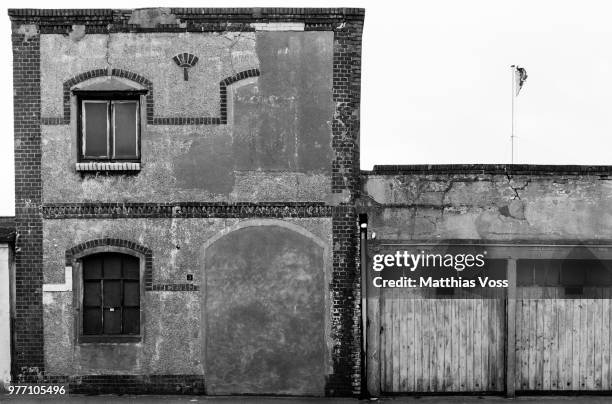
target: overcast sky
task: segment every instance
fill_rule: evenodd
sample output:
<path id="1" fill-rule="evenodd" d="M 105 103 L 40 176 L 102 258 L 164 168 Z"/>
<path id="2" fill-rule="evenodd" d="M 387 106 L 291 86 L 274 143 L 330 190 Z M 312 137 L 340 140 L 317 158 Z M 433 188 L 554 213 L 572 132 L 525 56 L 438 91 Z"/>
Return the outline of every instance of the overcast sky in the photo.
<path id="1" fill-rule="evenodd" d="M 51 4 L 58 8 L 135 8 L 155 6 L 208 7 L 365 7 L 366 11 L 363 48 L 361 131 L 361 168 L 370 170 L 374 164 L 499 163 L 510 163 L 511 99 L 511 64 L 517 64 L 527 69 L 529 77 L 516 102 L 516 163 L 608 165 L 612 163 L 612 1 L 559 1 L 433 0 L 390 2 L 380 1 L 244 1 L 128 1 L 82 2 L 57 0 Z M 0 138 L 0 215 L 14 215 L 12 105 L 10 24 L 6 11 L 0 19 L 0 51 L 5 57 L 2 69 L 4 91 L 0 92 L 2 131 Z M 49 1 L 9 1 L 9 7 L 49 8 Z"/>

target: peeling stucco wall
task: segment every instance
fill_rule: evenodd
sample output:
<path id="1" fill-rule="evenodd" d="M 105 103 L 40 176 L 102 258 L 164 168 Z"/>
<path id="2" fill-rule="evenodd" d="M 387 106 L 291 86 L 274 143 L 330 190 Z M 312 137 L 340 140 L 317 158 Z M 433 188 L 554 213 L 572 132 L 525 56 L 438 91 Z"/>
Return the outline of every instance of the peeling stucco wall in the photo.
<path id="1" fill-rule="evenodd" d="M 252 382 L 253 391 L 272 393 L 285 386 L 294 394 L 323 394 L 325 374 L 330 372 L 331 332 L 328 319 L 331 308 L 331 293 L 328 286 L 331 281 L 331 218 L 287 219 L 282 220 L 269 219 L 62 219 L 45 221 L 43 226 L 44 274 L 46 283 L 64 283 L 65 250 L 86 241 L 106 237 L 131 240 L 153 250 L 153 284 L 193 284 L 199 286 L 200 291 L 146 291 L 144 297 L 143 342 L 130 344 L 80 344 L 75 342 L 75 315 L 72 292 L 44 292 L 45 367 L 49 375 L 134 374 L 204 374 L 204 333 L 207 328 L 207 319 L 202 307 L 223 306 L 225 311 L 215 311 L 215 319 L 223 318 L 223 314 L 239 313 L 240 302 L 250 301 L 252 305 L 268 305 L 272 301 L 302 305 L 279 311 L 276 320 L 283 323 L 288 345 L 297 350 L 290 357 L 268 349 L 259 352 L 256 362 L 239 348 L 232 351 L 234 355 L 243 353 L 244 379 Z M 242 286 L 234 282 L 248 275 L 243 265 L 251 265 L 253 270 L 267 268 L 270 282 L 258 283 L 256 275 L 251 285 Z M 284 367 L 293 365 L 298 355 L 308 356 L 307 370 L 314 367 L 317 371 L 304 378 L 304 370 L 277 373 Z M 258 372 L 263 369 L 281 376 L 271 388 L 259 379 Z M 297 335 L 299 319 L 304 320 L 303 325 L 317 323 L 306 332 Z M 296 293 L 301 281 L 310 284 L 308 296 Z M 253 342 L 261 335 L 259 326 L 246 332 L 253 332 Z M 237 237 L 244 230 L 256 232 L 258 236 Z M 205 284 L 208 275 L 219 281 L 212 286 Z M 236 248 L 236 240 L 240 243 L 251 243 L 250 248 Z M 239 272 L 229 270 L 228 263 L 234 263 Z M 228 299 L 233 292 L 235 297 L 242 296 L 238 301 Z M 208 341 L 213 347 L 224 341 Z M 193 282 L 187 280 L 187 274 L 193 274 Z M 240 328 L 249 322 L 237 321 Z M 210 296 L 207 291 L 214 286 Z M 296 345 L 305 337 L 309 339 Z M 260 260 L 255 258 L 261 252 Z"/>
<path id="2" fill-rule="evenodd" d="M 431 173 L 403 173 L 379 175 L 375 173 L 363 176 L 363 209 L 367 211 L 371 229 L 379 239 L 413 240 L 462 239 L 513 240 L 575 240 L 612 239 L 612 207 L 609 202 L 612 198 L 612 180 L 597 175 L 557 174 L 553 171 L 547 174 L 500 174 L 448 173 L 436 174 L 434 169 Z"/>
<path id="3" fill-rule="evenodd" d="M 153 83 L 154 117 L 217 117 L 220 113 L 220 81 L 244 70 L 259 69 L 260 75 L 228 86 L 228 123 L 215 125 L 156 125 L 144 123 L 141 130 L 141 171 L 136 174 L 79 174 L 75 169 L 77 154 L 76 105 L 73 100 L 71 125 L 42 125 L 42 162 L 43 202 L 83 202 L 106 201 L 155 202 L 186 200 L 220 201 L 325 201 L 331 194 L 331 121 L 333 116 L 332 85 L 333 32 L 124 33 L 102 34 L 84 34 L 80 26 L 74 26 L 70 35 L 41 34 L 41 114 L 43 118 L 57 118 L 63 115 L 63 82 L 89 70 L 114 68 L 135 72 Z M 171 58 L 182 51 L 198 56 L 199 62 L 189 70 L 189 81 L 184 80 L 182 71 Z"/>

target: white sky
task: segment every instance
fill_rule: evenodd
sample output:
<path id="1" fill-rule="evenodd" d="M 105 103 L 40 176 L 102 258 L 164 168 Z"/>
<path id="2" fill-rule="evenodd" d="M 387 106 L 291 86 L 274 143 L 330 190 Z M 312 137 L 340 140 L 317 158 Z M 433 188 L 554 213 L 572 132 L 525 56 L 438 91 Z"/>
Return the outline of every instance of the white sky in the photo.
<path id="1" fill-rule="evenodd" d="M 516 104 L 517 163 L 612 165 L 612 2 L 589 0 L 560 1 L 526 0 L 501 1 L 491 0 L 351 1 L 288 0 L 280 1 L 213 1 L 171 0 L 83 2 L 57 0 L 50 4 L 57 8 L 135 8 L 156 6 L 211 7 L 366 7 L 366 16 L 363 43 L 361 131 L 361 168 L 370 170 L 374 164 L 509 163 L 510 157 L 511 63 L 526 67 L 529 76 Z M 12 104 L 10 22 L 5 10 L 0 19 L 0 52 L 7 59 L 1 64 L 4 89 L 0 93 L 0 112 L 4 130 L 0 136 L 0 215 L 14 215 Z M 49 1 L 9 1 L 8 7 L 39 8 L 49 7 Z"/>

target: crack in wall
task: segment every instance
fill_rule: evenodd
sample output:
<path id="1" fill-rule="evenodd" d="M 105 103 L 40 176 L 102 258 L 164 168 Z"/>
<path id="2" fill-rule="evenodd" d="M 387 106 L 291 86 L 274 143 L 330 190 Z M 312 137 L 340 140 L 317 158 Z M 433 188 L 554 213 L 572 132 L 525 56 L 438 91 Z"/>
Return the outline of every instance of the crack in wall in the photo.
<path id="1" fill-rule="evenodd" d="M 508 186 L 513 190 L 515 195 L 513 198 L 514 199 L 522 200 L 521 199 L 519 192 L 525 190 L 530 183 L 532 181 L 529 179 L 525 179 L 523 185 L 521 186 L 512 186 L 512 182 L 513 180 L 510 174 L 506 173 L 506 177 L 508 181 Z"/>
<path id="2" fill-rule="evenodd" d="M 110 52 L 111 38 L 111 34 L 107 34 L 106 36 L 105 47 L 106 50 L 105 55 L 105 60 L 107 65 L 107 69 L 109 73 L 109 76 L 112 69 L 112 64 L 110 61 L 110 56 L 111 58 Z"/>

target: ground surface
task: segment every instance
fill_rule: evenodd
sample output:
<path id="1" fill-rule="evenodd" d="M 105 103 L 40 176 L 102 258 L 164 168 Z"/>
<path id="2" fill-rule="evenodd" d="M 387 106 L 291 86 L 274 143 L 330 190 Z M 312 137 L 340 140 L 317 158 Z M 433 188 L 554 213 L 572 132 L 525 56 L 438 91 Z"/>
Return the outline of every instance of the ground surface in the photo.
<path id="1" fill-rule="evenodd" d="M 612 396 L 565 396 L 519 397 L 515 399 L 508 399 L 501 397 L 479 396 L 461 396 L 401 397 L 385 398 L 377 400 L 361 400 L 346 398 L 296 398 L 274 397 L 214 397 L 192 396 L 132 396 L 128 395 L 120 396 L 109 395 L 91 396 L 76 395 L 49 397 L 33 397 L 0 395 L 0 403 L 33 403 L 43 401 L 92 404 L 111 403 L 173 403 L 186 404 L 190 403 L 219 404 L 231 404 L 244 402 L 248 404 L 307 404 L 324 403 L 355 404 L 377 403 L 386 404 L 420 403 L 420 404 L 447 403 L 457 404 L 510 403 L 522 404 L 541 403 L 549 404 L 560 403 L 584 404 L 591 403 L 597 404 L 612 403 Z"/>

